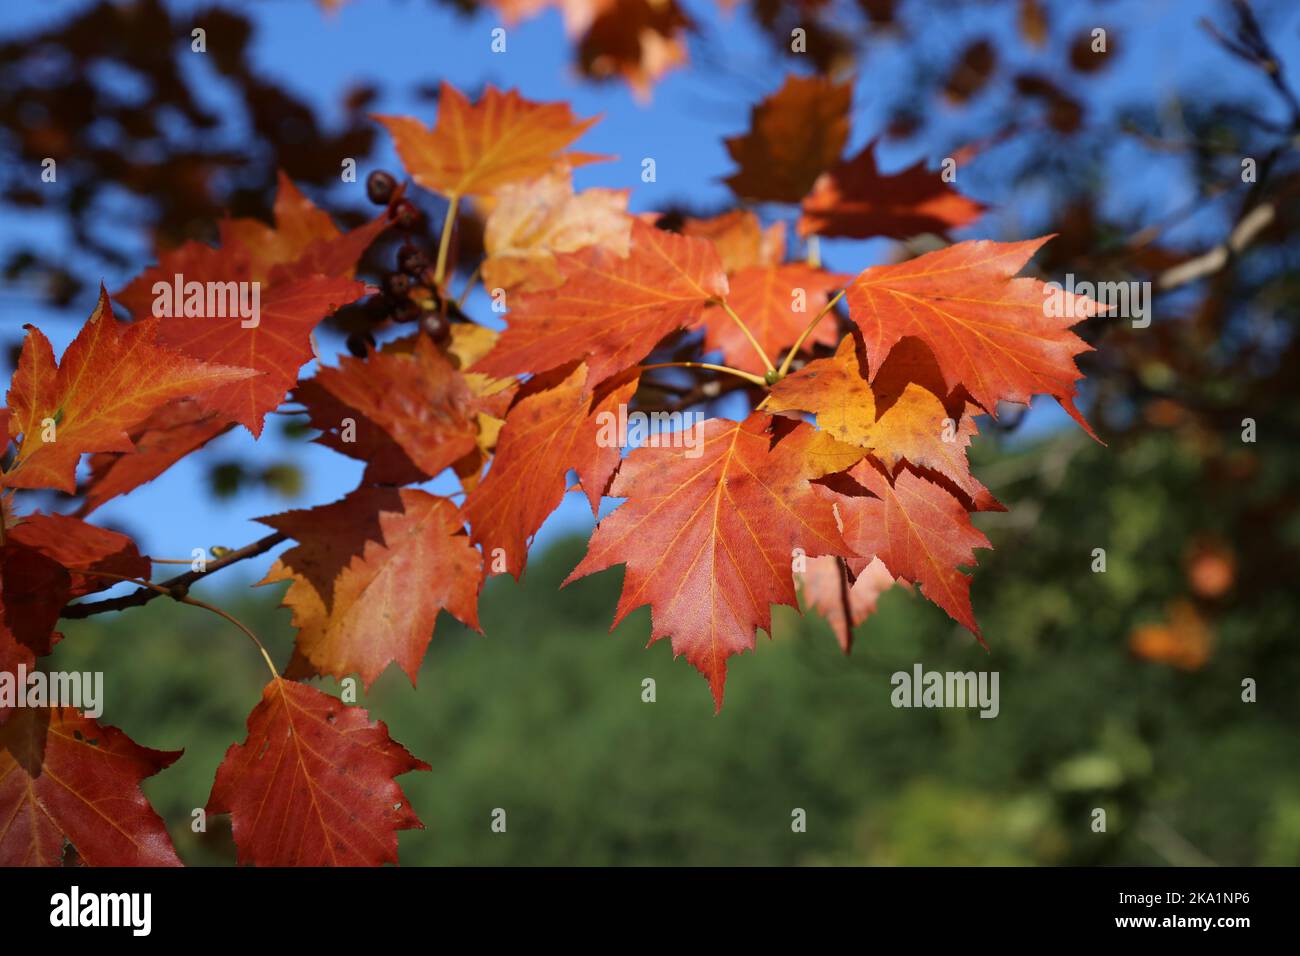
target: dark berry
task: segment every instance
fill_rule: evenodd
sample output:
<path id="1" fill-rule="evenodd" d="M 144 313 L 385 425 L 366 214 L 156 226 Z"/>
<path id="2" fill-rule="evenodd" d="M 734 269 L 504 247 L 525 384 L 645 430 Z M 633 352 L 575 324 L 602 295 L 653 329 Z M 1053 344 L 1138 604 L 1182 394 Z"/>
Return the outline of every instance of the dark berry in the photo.
<path id="1" fill-rule="evenodd" d="M 430 264 L 427 255 L 417 247 L 410 245 L 403 245 L 399 251 L 397 260 L 399 269 L 403 272 L 418 278 L 421 274 Z"/>
<path id="2" fill-rule="evenodd" d="M 405 298 L 411 289 L 411 281 L 409 276 L 400 272 L 387 274 L 384 280 L 385 291 L 392 297 L 396 299 Z"/>
<path id="3" fill-rule="evenodd" d="M 416 303 L 408 301 L 404 301 L 395 303 L 390 313 L 390 317 L 393 322 L 400 323 L 410 322 L 418 320 L 424 312 Z"/>
<path id="4" fill-rule="evenodd" d="M 375 339 L 369 332 L 364 333 L 354 333 L 348 336 L 346 344 L 349 351 L 352 355 L 358 358 L 365 358 L 369 354 L 369 350 L 375 346 Z"/>
<path id="5" fill-rule="evenodd" d="M 421 214 L 419 210 L 410 200 L 402 199 L 393 205 L 389 213 L 390 217 L 398 228 L 406 230 L 415 229 L 421 221 Z"/>
<path id="6" fill-rule="evenodd" d="M 391 200 L 397 184 L 393 176 L 382 170 L 376 170 L 369 174 L 366 181 L 367 195 L 371 202 L 377 205 L 387 205 Z"/>
<path id="7" fill-rule="evenodd" d="M 421 328 L 434 342 L 443 343 L 448 339 L 451 330 L 449 322 L 437 312 L 428 312 L 421 321 Z"/>

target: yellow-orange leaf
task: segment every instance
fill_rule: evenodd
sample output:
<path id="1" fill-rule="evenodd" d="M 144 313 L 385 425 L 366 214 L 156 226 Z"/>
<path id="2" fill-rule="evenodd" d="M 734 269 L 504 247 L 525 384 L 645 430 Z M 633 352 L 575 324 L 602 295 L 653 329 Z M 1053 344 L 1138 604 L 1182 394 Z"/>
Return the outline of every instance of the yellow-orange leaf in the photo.
<path id="1" fill-rule="evenodd" d="M 515 89 L 503 93 L 489 84 L 479 101 L 472 105 L 464 95 L 444 81 L 440 87 L 438 124 L 432 130 L 409 116 L 377 116 L 392 136 L 403 165 L 419 185 L 447 196 L 486 195 L 509 183 L 534 178 L 550 170 L 560 159 L 572 166 L 606 158 L 589 154 L 563 151 L 596 121 L 576 119 L 566 103 L 537 103 L 524 99 Z"/>
<path id="2" fill-rule="evenodd" d="M 969 410 L 958 418 L 951 417 L 938 397 L 917 382 L 896 383 L 893 376 L 878 378 L 875 385 L 869 385 L 862 372 L 852 335 L 844 337 L 834 356 L 812 362 L 774 385 L 767 407 L 771 412 L 795 410 L 816 414 L 818 425 L 840 440 L 869 449 L 893 472 L 901 460 L 932 470 L 952 481 L 971 501 L 976 510 L 1001 510 L 1001 506 L 971 474 L 966 450 L 977 429 Z M 901 395 L 888 394 L 887 390 L 901 386 Z"/>
<path id="3" fill-rule="evenodd" d="M 561 281 L 554 255 L 596 245 L 605 246 L 621 257 L 627 255 L 631 221 L 626 213 L 628 190 L 590 189 L 574 195 L 569 170 L 561 167 L 529 182 L 503 186 L 486 224 L 484 241 L 487 257 L 481 266 L 485 288 L 530 291 L 553 287 Z"/>

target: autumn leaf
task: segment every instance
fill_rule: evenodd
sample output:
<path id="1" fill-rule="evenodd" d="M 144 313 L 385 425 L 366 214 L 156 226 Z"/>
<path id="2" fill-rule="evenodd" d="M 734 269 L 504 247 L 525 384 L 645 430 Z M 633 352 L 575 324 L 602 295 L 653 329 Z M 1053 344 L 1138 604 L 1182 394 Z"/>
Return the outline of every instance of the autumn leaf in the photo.
<path id="1" fill-rule="evenodd" d="M 334 278 L 352 278 L 357 262 L 365 251 L 390 224 L 388 216 L 382 213 L 362 226 L 345 233 L 339 230 L 328 213 L 318 207 L 300 191 L 284 172 L 280 170 L 274 210 L 275 227 L 252 218 L 225 220 L 220 224 L 221 244 L 223 248 L 237 247 L 247 251 L 249 258 L 249 278 L 275 285 L 304 276 L 316 274 Z M 164 255 L 158 269 L 162 270 L 167 259 Z"/>
<path id="2" fill-rule="evenodd" d="M 627 566 L 614 626 L 638 606 L 651 605 L 652 642 L 670 636 L 675 657 L 681 654 L 708 679 L 717 709 L 721 709 L 728 656 L 754 648 L 756 628 L 770 629 L 770 604 L 797 606 L 791 563 L 795 555 L 851 555 L 840 534 L 830 501 L 813 487 L 812 479 L 846 468 L 863 455 L 800 423 L 772 448 L 771 417 L 757 412 L 741 423 L 713 418 L 703 424 L 700 447 L 643 447 L 632 452 L 620 467 L 609 494 L 627 500 L 601 522 L 591 539 L 587 554 L 565 583 L 620 563 Z"/>
<path id="3" fill-rule="evenodd" d="M 668 70 L 685 62 L 687 56 L 683 33 L 693 25 L 675 0 L 488 0 L 509 25 L 549 7 L 557 8 L 562 14 L 567 36 L 578 39 L 577 50 L 578 66 L 585 75 L 599 81 L 619 77 L 627 82 L 639 99 L 646 100 L 651 85 L 659 80 Z"/>
<path id="4" fill-rule="evenodd" d="M 572 252 L 593 245 L 605 246 L 621 257 L 627 254 L 632 219 L 626 215 L 628 190 L 589 189 L 575 195 L 568 168 L 559 168 L 529 182 L 503 186 L 496 195 L 496 203 L 486 222 L 484 243 L 487 254 L 481 268 L 485 288 L 530 291 L 553 287 L 562 280 L 554 259 L 557 253 Z"/>
<path id="5" fill-rule="evenodd" d="M 800 585 L 806 607 L 819 613 L 828 621 L 844 653 L 850 653 L 855 628 L 875 612 L 879 596 L 895 584 L 895 580 L 878 557 L 868 562 L 854 580 L 850 578 L 850 569 L 842 559 L 830 555 L 807 559 L 806 569 L 799 575 Z"/>
<path id="6" fill-rule="evenodd" d="M 216 388 L 200 397 L 201 404 L 248 428 L 255 438 L 261 435 L 265 415 L 280 405 L 298 378 L 300 368 L 313 358 L 312 331 L 330 312 L 366 294 L 365 284 L 347 279 L 313 276 L 271 289 L 262 301 L 260 323 L 254 328 L 245 328 L 236 320 L 214 318 L 165 320 L 161 326 L 162 340 L 188 355 L 256 370 L 257 376 Z"/>
<path id="7" fill-rule="evenodd" d="M 862 375 L 856 354 L 853 336 L 849 335 L 842 339 L 834 356 L 809 362 L 806 366 L 788 375 L 772 387 L 766 407 L 771 412 L 804 411 L 815 415 L 817 426 L 839 440 L 870 448 L 872 432 L 876 420 L 875 401 L 870 385 Z"/>
<path id="8" fill-rule="evenodd" d="M 6 534 L 6 546 L 18 544 L 38 552 L 62 566 L 69 572 L 69 596 L 76 597 L 117 586 L 121 577 L 149 578 L 152 565 L 147 558 L 140 555 L 132 539 L 121 533 L 91 525 L 75 517 L 58 514 L 30 514 L 19 520 Z M 95 572 L 105 572 L 107 576 L 97 576 Z"/>
<path id="9" fill-rule="evenodd" d="M 901 239 L 928 232 L 942 234 L 970 223 L 982 214 L 984 207 L 954 190 L 935 172 L 928 171 L 922 161 L 896 174 L 882 175 L 876 166 L 874 141 L 854 157 L 838 164 L 817 179 L 811 192 L 803 199 L 798 227 L 799 234 L 861 239 L 879 236 Z"/>
<path id="10" fill-rule="evenodd" d="M 127 451 L 95 453 L 89 459 L 90 476 L 80 490 L 84 497 L 77 514 L 84 517 L 110 499 L 122 495 L 159 476 L 175 463 L 233 426 L 218 413 L 203 408 L 196 400 L 181 397 L 163 405 L 128 432 L 133 448 Z"/>
<path id="11" fill-rule="evenodd" d="M 658 81 L 670 70 L 687 62 L 687 52 L 684 34 L 693 25 L 676 0 L 604 0 L 599 5 L 600 11 L 579 41 L 577 52 L 578 65 L 584 74 L 599 81 L 619 77 L 626 81 L 640 101 L 647 102 L 653 84 Z"/>
<path id="12" fill-rule="evenodd" d="M 389 131 L 404 166 L 419 185 L 449 197 L 490 194 L 506 184 L 539 177 L 561 160 L 571 166 L 602 160 L 602 156 L 564 151 L 596 121 L 576 119 L 566 103 L 536 103 L 523 98 L 514 89 L 503 93 L 489 84 L 478 102 L 472 105 L 464 95 L 444 80 L 440 87 L 437 125 L 431 130 L 412 117 L 375 115 Z"/>
<path id="13" fill-rule="evenodd" d="M 860 556 L 880 558 L 892 576 L 921 586 L 927 599 L 939 606 L 983 642 L 970 602 L 970 576 L 959 571 L 960 566 L 975 566 L 974 548 L 991 548 L 987 538 L 971 524 L 970 516 L 959 500 L 945 489 L 904 469 L 891 480 L 869 459 L 855 466 L 848 474 L 875 497 L 835 494 L 835 506 L 842 520 L 844 541 Z"/>
<path id="14" fill-rule="evenodd" d="M 280 556 L 261 583 L 291 582 L 282 603 L 293 611 L 297 649 L 318 673 L 344 677 L 357 672 L 367 688 L 395 660 L 414 684 L 440 610 L 445 609 L 471 628 L 478 628 L 477 603 L 483 559 L 462 532 L 464 526 L 453 503 L 417 489 L 363 488 L 332 504 L 257 519 L 300 542 Z"/>
<path id="15" fill-rule="evenodd" d="M 21 488 L 50 488 L 75 493 L 75 469 L 83 453 L 132 450 L 129 431 L 165 403 L 185 395 L 208 394 L 254 376 L 252 370 L 188 358 L 158 341 L 159 320 L 150 318 L 127 324 L 114 318 L 107 294 L 102 287 L 96 309 L 56 365 L 52 345 L 38 329 L 30 326 L 8 394 L 11 435 L 23 437 L 12 463 L 0 479 L 0 485 Z"/>
<path id="16" fill-rule="evenodd" d="M 848 137 L 851 85 L 834 82 L 824 77 L 800 77 L 790 74 L 780 90 L 753 108 L 749 132 L 724 141 L 729 153 L 740 169 L 725 180 L 734 193 L 744 199 L 797 203 L 804 197 L 820 174 L 837 162 Z"/>
<path id="17" fill-rule="evenodd" d="M 64 859 L 66 842 L 90 866 L 181 866 L 163 822 L 141 791 L 140 782 L 171 765 L 182 753 L 151 750 L 138 745 L 119 729 L 96 722 L 72 709 L 23 708 L 0 728 L 0 862 L 0 866 L 58 866 Z"/>
<path id="18" fill-rule="evenodd" d="M 19 664 L 30 669 L 38 657 L 48 654 L 62 636 L 55 629 L 63 607 L 71 596 L 71 575 L 61 564 L 37 550 L 13 541 L 7 541 L 0 548 L 0 672 L 16 673 Z M 12 711 L 0 706 L 0 724 L 6 720 Z"/>
<path id="19" fill-rule="evenodd" d="M 150 561 L 139 554 L 134 543 L 124 534 L 92 526 L 67 515 L 35 513 L 15 519 L 6 518 L 3 539 L 0 543 L 0 672 L 15 674 L 20 666 L 32 669 L 38 658 L 48 654 L 63 636 L 55 630 L 63 608 L 71 599 L 116 586 L 122 578 L 148 578 L 151 567 Z M 6 722 L 12 714 L 12 708 L 0 704 L 0 723 Z"/>
<path id="20" fill-rule="evenodd" d="M 505 570 L 518 579 L 522 573 L 532 537 L 563 498 L 569 468 L 577 471 L 594 514 L 606 487 L 620 461 L 620 446 L 616 441 L 600 440 L 603 432 L 612 431 L 601 416 L 617 416 L 618 405 L 629 402 L 639 381 L 635 374 L 625 374 L 609 382 L 594 396 L 587 390 L 585 366 L 579 365 L 557 384 L 522 397 L 509 412 L 499 438 L 495 458 L 486 478 L 468 494 L 463 509 L 474 541 L 490 559 L 503 552 Z"/>
<path id="21" fill-rule="evenodd" d="M 255 370 L 259 375 L 238 383 L 214 389 L 200 398 L 202 406 L 248 428 L 255 437 L 260 436 L 265 414 L 278 406 L 296 381 L 301 367 L 313 358 L 312 331 L 330 312 L 365 295 L 369 287 L 352 279 L 357 259 L 387 225 L 384 215 L 349 233 L 341 233 L 326 213 L 313 205 L 282 172 L 275 207 L 276 227 L 251 219 L 226 220 L 221 226 L 221 248 L 215 248 L 193 241 L 159 255 L 159 264 L 145 271 L 115 296 L 139 318 L 153 312 L 156 282 L 173 289 L 178 275 L 185 289 L 195 282 L 203 286 L 256 283 L 257 316 L 206 315 L 206 301 L 199 316 L 183 314 L 185 291 L 160 326 L 160 340 L 193 358 Z"/>
<path id="22" fill-rule="evenodd" d="M 424 828 L 394 778 L 410 771 L 431 769 L 392 740 L 383 722 L 371 721 L 364 708 L 342 705 L 337 699 L 305 685 L 277 678 L 265 686 L 261 700 L 249 715 L 246 742 L 231 746 L 219 766 L 206 810 L 211 814 L 230 813 L 239 863 L 266 866 L 373 866 L 397 862 L 397 830 Z"/>
<path id="23" fill-rule="evenodd" d="M 996 414 L 998 401 L 1028 403 L 1034 394 L 1051 394 L 1090 435 L 1097 437 L 1074 406 L 1075 382 L 1082 377 L 1073 358 L 1091 349 L 1068 328 L 1107 309 L 1090 299 L 1060 291 L 1061 309 L 1052 308 L 1055 299 L 1042 281 L 1014 276 L 1049 237 L 1003 244 L 985 240 L 964 242 L 897 264 L 868 268 L 849 285 L 846 294 L 852 318 L 862 332 L 873 379 L 893 347 L 906 336 L 919 338 L 936 357 L 949 392 L 960 385 L 990 414 Z"/>
<path id="24" fill-rule="evenodd" d="M 704 219 L 688 217 L 683 222 L 681 233 L 689 236 L 710 240 L 714 245 L 727 276 L 752 266 L 777 266 L 784 260 L 786 245 L 785 222 L 777 221 L 764 229 L 755 213 L 748 210 L 734 210 L 718 216 Z"/>
<path id="25" fill-rule="evenodd" d="M 426 335 L 418 335 L 410 352 L 378 351 L 363 360 L 342 355 L 338 367 L 322 366 L 313 378 L 300 384 L 293 395 L 307 409 L 311 425 L 323 431 L 317 441 L 342 453 L 367 462 L 365 481 L 407 483 L 435 476 L 477 447 L 476 399 L 468 383 Z"/>
<path id="26" fill-rule="evenodd" d="M 1002 511 L 1006 510 L 972 474 L 967 456 L 967 448 L 977 432 L 971 406 L 957 419 L 950 417 L 939 398 L 919 385 L 909 382 L 898 401 L 881 414 L 872 431 L 870 442 L 876 457 L 893 471 L 904 460 L 922 469 L 928 469 L 950 480 L 969 500 L 974 511 Z"/>
<path id="27" fill-rule="evenodd" d="M 768 358 L 777 357 L 796 341 L 810 321 L 825 305 L 832 290 L 842 287 L 849 277 L 814 268 L 801 263 L 747 267 L 730 276 L 727 302 L 760 344 Z M 703 321 L 706 331 L 705 350 L 721 350 L 726 365 L 758 374 L 766 372 L 766 366 L 737 322 L 722 309 L 715 307 L 705 311 Z M 804 350 L 815 344 L 834 344 L 837 333 L 832 323 L 822 322 L 804 344 Z"/>
<path id="28" fill-rule="evenodd" d="M 626 258 L 598 245 L 557 257 L 557 265 L 565 281 L 557 289 L 514 295 L 506 329 L 491 352 L 474 366 L 475 371 L 498 376 L 543 372 L 577 360 L 588 364 L 588 386 L 593 386 L 641 361 L 667 333 L 690 325 L 700 318 L 708 302 L 724 297 L 729 289 L 715 250 L 709 242 L 662 231 L 635 220 L 632 225 L 630 247 Z"/>
<path id="29" fill-rule="evenodd" d="M 888 371 L 870 385 L 864 376 L 853 335 L 845 336 L 833 357 L 815 360 L 775 384 L 766 408 L 773 412 L 797 410 L 814 414 L 818 425 L 839 440 L 868 449 L 892 471 L 902 459 L 946 477 L 968 497 L 977 510 L 1003 510 L 1001 505 L 971 473 L 966 450 L 977 429 L 969 411 L 952 418 L 940 398 L 916 382 L 899 383 Z"/>
<path id="30" fill-rule="evenodd" d="M 187 282 L 258 281 L 264 290 L 313 275 L 351 280 L 358 260 L 372 242 L 391 224 L 386 214 L 382 213 L 364 225 L 345 233 L 337 228 L 329 214 L 315 206 L 281 170 L 274 207 L 275 227 L 253 218 L 226 219 L 219 223 L 220 246 L 215 248 L 199 241 L 189 241 L 174 249 L 160 251 L 158 264 L 144 271 L 113 297 L 139 318 L 152 313 L 155 283 L 173 284 L 178 273 Z"/>

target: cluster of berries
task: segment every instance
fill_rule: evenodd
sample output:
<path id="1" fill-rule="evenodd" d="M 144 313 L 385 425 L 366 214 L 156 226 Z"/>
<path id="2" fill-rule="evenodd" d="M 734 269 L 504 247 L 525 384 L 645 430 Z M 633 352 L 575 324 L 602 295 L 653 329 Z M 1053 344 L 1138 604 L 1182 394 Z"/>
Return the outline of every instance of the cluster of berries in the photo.
<path id="1" fill-rule="evenodd" d="M 398 250 L 395 270 L 385 274 L 382 280 L 382 297 L 373 313 L 376 322 L 418 322 L 422 331 L 440 344 L 450 336 L 450 318 L 461 314 L 454 302 L 445 302 L 435 280 L 434 267 L 429 255 L 419 243 L 426 218 L 416 205 L 404 197 L 393 201 L 398 185 L 394 177 L 385 171 L 378 170 L 371 173 L 366 180 L 367 197 L 377 205 L 390 207 L 388 214 L 395 228 L 406 234 L 406 240 Z M 367 331 L 354 333 L 347 338 L 348 351 L 363 359 L 376 344 L 373 334 Z"/>

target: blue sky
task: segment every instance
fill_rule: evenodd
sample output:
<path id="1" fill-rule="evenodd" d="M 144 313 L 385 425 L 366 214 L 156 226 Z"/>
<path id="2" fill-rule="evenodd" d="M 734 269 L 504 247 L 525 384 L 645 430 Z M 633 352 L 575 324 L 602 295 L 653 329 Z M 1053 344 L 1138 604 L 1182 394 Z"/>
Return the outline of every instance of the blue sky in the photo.
<path id="1" fill-rule="evenodd" d="M 260 3 L 222 2 L 255 20 L 254 58 L 266 75 L 317 105 L 326 124 L 338 123 L 343 92 L 356 81 L 378 81 L 382 92 L 375 111 L 413 114 L 431 122 L 435 109 L 410 94 L 417 85 L 445 79 L 465 89 L 487 82 L 517 87 L 532 100 L 568 100 L 579 115 L 604 117 L 578 145 L 618 159 L 579 170 L 577 186 L 631 187 L 633 210 L 661 209 L 676 200 L 723 206 L 731 196 L 721 181 L 732 169 L 721 138 L 745 130 L 751 105 L 778 87 L 787 73 L 743 14 L 720 15 L 712 2 L 686 2 L 705 34 L 691 55 L 714 66 L 674 72 L 655 88 L 651 102 L 641 103 L 621 84 L 593 85 L 578 78 L 570 66 L 570 45 L 554 10 L 509 29 L 506 54 L 491 53 L 490 32 L 499 22 L 490 12 L 467 19 L 426 1 L 354 0 L 330 16 L 309 0 L 278 0 Z M 323 448 L 278 440 L 274 420 L 260 444 L 242 430 L 226 435 L 155 482 L 101 509 L 97 520 L 130 530 L 145 551 L 160 557 L 188 556 L 192 547 L 242 544 L 267 532 L 248 517 L 333 501 L 356 486 L 362 466 Z M 1100 4 L 1074 3 L 1051 26 L 1067 36 L 1094 22 L 1114 26 L 1118 42 L 1115 64 L 1086 85 L 1089 103 L 1106 109 L 1137 93 L 1148 103 L 1226 76 L 1240 83 L 1244 72 L 1194 27 L 1198 16 L 1223 9 L 1209 0 L 1138 0 Z M 959 173 L 959 187 L 976 198 L 995 205 L 1015 192 L 1015 204 L 998 208 L 964 235 L 1022 239 L 1052 194 L 1052 183 L 1010 184 L 1000 172 L 1006 156 L 994 149 Z M 1014 3 L 1002 10 L 968 9 L 933 17 L 935 6 L 903 2 L 904 14 L 927 25 L 926 41 L 938 63 L 950 62 L 976 28 L 1007 41 L 998 51 L 1012 62 L 1056 75 L 1064 70 L 1012 39 Z M 1122 141 L 1112 153 L 1119 174 L 1110 201 L 1159 217 L 1191 199 L 1168 160 Z M 218 502 L 207 493 L 205 462 L 227 458 L 279 459 L 292 453 L 306 476 L 306 491 L 293 503 L 258 490 Z M 891 95 L 908 79 L 898 45 L 886 39 L 870 50 L 856 79 L 851 151 L 880 132 Z M 882 163 L 891 170 L 923 158 L 935 166 L 954 146 L 988 132 L 997 97 L 987 93 L 975 106 L 937 124 L 931 141 L 882 150 Z M 18 289 L 0 289 L 0 321 L 11 332 L 32 321 L 62 349 L 93 306 L 92 290 L 66 311 L 49 310 Z M 0 5 L 0 33 L 10 37 L 89 5 L 68 0 L 34 5 L 9 1 Z M 61 223 L 26 213 L 0 222 L 0 250 L 20 235 L 53 250 L 66 243 Z M 852 273 L 884 259 L 886 243 L 835 241 L 822 246 L 828 267 Z M 591 515 L 582 497 L 571 494 L 538 538 L 543 543 L 557 533 L 591 527 Z M 1263 17 L 1284 25 L 1278 45 L 1294 53 L 1300 3 L 1258 3 Z M 1212 207 L 1182 226 L 1182 238 L 1193 241 L 1223 229 L 1222 215 Z M 119 244 L 138 258 L 136 272 L 152 262 L 147 236 L 122 235 Z M 1030 422 L 1033 433 L 1059 426 L 1063 416 L 1037 406 Z M 641 158 L 656 159 L 658 182 L 640 182 Z M 399 169 L 386 136 L 381 147 L 374 164 Z M 1248 77 L 1264 111 L 1273 104 L 1262 81 Z M 199 10 L 214 4 L 176 0 L 167 4 L 174 11 Z M 134 273 L 103 275 L 110 289 L 120 288 Z M 266 562 L 222 576 L 260 576 Z M 201 76 L 210 67 L 196 53 L 190 66 Z M 341 342 L 325 340 L 324 355 L 340 350 Z M 363 190 L 361 182 L 336 188 Z M 1300 56 L 1286 58 L 1293 72 Z"/>

